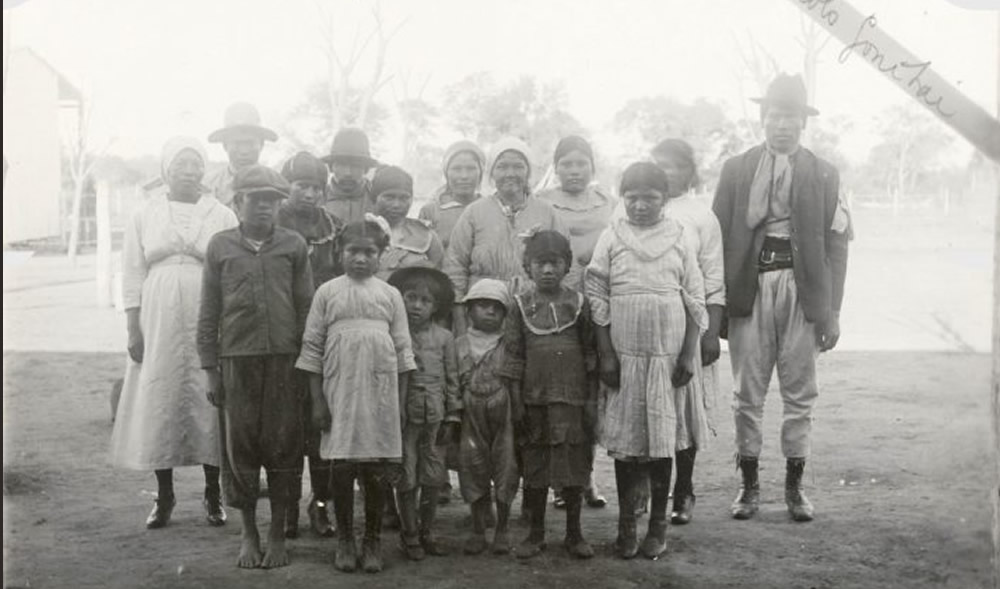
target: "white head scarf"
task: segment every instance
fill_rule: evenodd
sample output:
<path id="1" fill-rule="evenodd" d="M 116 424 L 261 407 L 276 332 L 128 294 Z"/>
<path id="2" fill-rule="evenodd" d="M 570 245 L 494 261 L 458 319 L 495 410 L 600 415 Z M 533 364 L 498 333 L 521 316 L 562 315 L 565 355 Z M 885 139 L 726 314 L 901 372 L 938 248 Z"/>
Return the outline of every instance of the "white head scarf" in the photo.
<path id="1" fill-rule="evenodd" d="M 164 182 L 167 183 L 168 170 L 170 166 L 180 153 L 186 150 L 193 150 L 201 159 L 203 164 L 207 164 L 208 160 L 207 153 L 201 141 L 193 137 L 187 136 L 175 136 L 168 140 L 163 147 L 161 157 L 161 176 Z"/>
<path id="2" fill-rule="evenodd" d="M 531 159 L 529 146 L 522 140 L 512 136 L 508 136 L 500 139 L 492 146 L 488 169 L 488 174 L 492 179 L 492 173 L 497 161 L 502 154 L 509 151 L 515 152 L 521 155 L 526 161 L 528 168 L 528 177 L 530 182 L 531 172 Z"/>

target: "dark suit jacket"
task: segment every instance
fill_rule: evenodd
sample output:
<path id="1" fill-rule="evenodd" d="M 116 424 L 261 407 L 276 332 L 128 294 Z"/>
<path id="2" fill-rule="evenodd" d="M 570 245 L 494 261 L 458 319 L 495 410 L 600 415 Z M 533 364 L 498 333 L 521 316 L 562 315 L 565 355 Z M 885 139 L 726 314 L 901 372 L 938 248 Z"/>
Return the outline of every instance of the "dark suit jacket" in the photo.
<path id="1" fill-rule="evenodd" d="M 795 280 L 800 303 L 809 322 L 825 321 L 833 311 L 839 312 L 842 303 L 847 261 L 849 231 L 836 232 L 831 229 L 838 205 L 839 175 L 835 167 L 801 147 L 792 158 L 793 172 L 791 193 L 792 213 L 792 243 Z M 750 316 L 757 291 L 757 260 L 764 238 L 764 224 L 753 230 L 747 228 L 746 219 L 750 187 L 764 149 L 762 144 L 725 161 L 712 207 L 722 228 L 727 299 L 727 316 L 732 317 Z"/>

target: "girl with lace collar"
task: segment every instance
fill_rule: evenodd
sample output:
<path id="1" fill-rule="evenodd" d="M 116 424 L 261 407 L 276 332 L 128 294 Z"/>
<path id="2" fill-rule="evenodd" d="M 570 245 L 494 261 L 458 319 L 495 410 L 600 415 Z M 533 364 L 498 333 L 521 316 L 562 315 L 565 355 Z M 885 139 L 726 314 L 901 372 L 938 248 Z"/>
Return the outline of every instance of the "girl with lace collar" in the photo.
<path id="1" fill-rule="evenodd" d="M 596 349 L 589 308 L 583 294 L 562 285 L 573 259 L 569 240 L 559 232 L 548 230 L 535 233 L 525 241 L 524 267 L 533 284 L 523 292 L 514 295 L 515 304 L 508 321 L 504 342 L 507 359 L 506 374 L 514 381 L 513 408 L 515 426 L 522 457 L 524 495 L 531 521 L 531 532 L 516 550 L 519 558 L 531 558 L 545 547 L 545 510 L 549 486 L 561 492 L 567 511 L 565 546 L 571 555 L 578 558 L 591 558 L 595 552 L 582 536 L 580 521 L 583 488 L 589 483 L 596 426 Z"/>

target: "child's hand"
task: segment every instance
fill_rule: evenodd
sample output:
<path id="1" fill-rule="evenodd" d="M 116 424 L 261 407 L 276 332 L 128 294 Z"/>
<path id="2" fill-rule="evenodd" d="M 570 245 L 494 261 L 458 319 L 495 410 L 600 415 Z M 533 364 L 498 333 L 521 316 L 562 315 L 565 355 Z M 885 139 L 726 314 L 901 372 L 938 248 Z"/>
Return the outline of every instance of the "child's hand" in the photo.
<path id="1" fill-rule="evenodd" d="M 142 363 L 144 356 L 144 338 L 140 328 L 138 326 L 130 327 L 128 331 L 127 350 L 130 357 L 135 363 Z"/>
<path id="2" fill-rule="evenodd" d="M 708 366 L 715 362 L 720 357 L 721 351 L 720 340 L 718 336 L 710 334 L 707 332 L 701 336 L 701 343 L 702 365 Z"/>
<path id="3" fill-rule="evenodd" d="M 599 373 L 600 379 L 606 386 L 617 389 L 620 383 L 620 365 L 617 357 L 611 353 L 600 357 L 599 362 Z"/>
<path id="4" fill-rule="evenodd" d="M 519 419 L 512 419 L 515 441 L 515 445 L 519 447 L 524 445 L 528 442 L 529 434 L 526 421 L 523 416 Z"/>
<path id="5" fill-rule="evenodd" d="M 461 429 L 460 423 L 448 421 L 441 424 L 435 442 L 439 446 L 458 442 L 460 437 Z"/>
<path id="6" fill-rule="evenodd" d="M 688 384 L 694 374 L 694 355 L 689 353 L 682 352 L 676 364 L 673 372 L 671 376 L 671 381 L 674 388 L 679 388 Z"/>
<path id="7" fill-rule="evenodd" d="M 214 406 L 218 408 L 223 408 L 225 399 L 224 391 L 222 385 L 221 374 L 218 368 L 209 368 L 205 370 L 207 375 L 208 383 L 206 394 L 208 401 Z"/>
<path id="8" fill-rule="evenodd" d="M 311 412 L 311 425 L 315 431 L 322 432 L 329 430 L 332 423 L 332 416 L 327 403 L 323 402 L 321 403 L 312 403 Z"/>

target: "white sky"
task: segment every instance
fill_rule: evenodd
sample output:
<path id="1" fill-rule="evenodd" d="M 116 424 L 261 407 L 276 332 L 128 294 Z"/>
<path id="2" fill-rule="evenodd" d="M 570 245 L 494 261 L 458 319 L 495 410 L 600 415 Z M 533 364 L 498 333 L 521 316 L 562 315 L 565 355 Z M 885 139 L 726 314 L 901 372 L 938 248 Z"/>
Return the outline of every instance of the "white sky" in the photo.
<path id="1" fill-rule="evenodd" d="M 125 155 L 156 154 L 166 137 L 182 132 L 204 137 L 221 123 L 224 106 L 235 100 L 254 101 L 272 126 L 302 99 L 304 88 L 326 75 L 320 32 L 320 7 L 339 10 L 335 31 L 345 52 L 358 26 L 369 31 L 372 0 L 26 0 L 3 15 L 14 47 L 30 46 L 81 88 L 94 102 L 96 134 L 116 138 L 111 151 Z M 387 72 L 411 71 L 416 79 L 431 74 L 426 98 L 437 101 L 441 88 L 475 71 L 490 70 L 502 78 L 527 73 L 543 80 L 566 80 L 571 112 L 598 135 L 628 98 L 665 93 L 687 101 L 699 96 L 725 101 L 734 116 L 738 111 L 739 40 L 745 47 L 750 34 L 769 49 L 787 71 L 801 71 L 800 54 L 793 38 L 799 33 L 800 13 L 789 0 L 503 0 L 382 0 L 382 11 L 389 25 L 406 21 L 388 49 Z M 948 0 L 853 0 L 860 12 L 878 14 L 879 26 L 985 108 L 996 113 L 998 13 L 960 8 Z M 827 116 L 846 113 L 863 119 L 891 103 L 907 103 L 910 99 L 857 57 L 842 65 L 835 58 L 843 45 L 832 39 L 820 67 L 815 105 Z M 378 97 L 387 102 L 393 98 L 388 88 Z M 862 132 L 855 138 L 860 149 L 865 140 Z"/>

